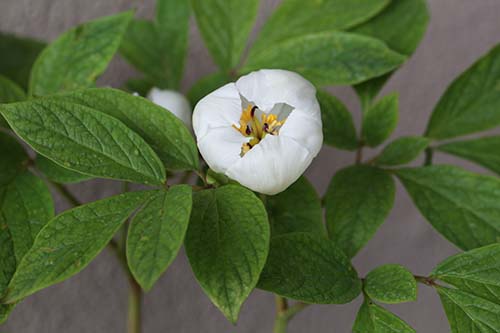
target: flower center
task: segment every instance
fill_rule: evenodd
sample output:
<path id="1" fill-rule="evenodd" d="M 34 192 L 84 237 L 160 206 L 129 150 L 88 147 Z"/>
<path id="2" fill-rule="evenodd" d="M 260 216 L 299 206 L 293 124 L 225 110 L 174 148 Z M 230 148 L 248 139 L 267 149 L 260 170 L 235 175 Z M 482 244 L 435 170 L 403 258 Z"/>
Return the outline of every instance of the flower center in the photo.
<path id="1" fill-rule="evenodd" d="M 252 138 L 250 140 L 242 145 L 240 156 L 242 156 L 260 142 L 267 134 L 278 135 L 281 127 L 285 122 L 286 118 L 280 121 L 278 120 L 278 116 L 274 114 L 267 114 L 259 110 L 257 106 L 248 105 L 242 112 L 239 123 L 239 127 L 233 124 L 232 127 L 234 128 L 244 136 Z"/>

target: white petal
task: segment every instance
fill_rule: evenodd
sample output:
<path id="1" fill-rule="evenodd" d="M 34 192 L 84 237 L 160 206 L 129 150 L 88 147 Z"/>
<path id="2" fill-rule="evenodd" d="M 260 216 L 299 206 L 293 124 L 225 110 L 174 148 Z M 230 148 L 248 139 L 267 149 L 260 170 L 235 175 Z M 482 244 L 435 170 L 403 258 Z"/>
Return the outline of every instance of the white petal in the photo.
<path id="1" fill-rule="evenodd" d="M 274 105 L 278 103 L 285 103 L 291 106 L 308 111 L 319 112 L 319 106 L 316 97 L 316 89 L 311 83 L 298 74 L 290 71 L 274 69 L 265 69 L 256 71 L 242 77 L 236 82 L 236 86 L 241 95 L 245 97 L 248 101 L 252 102 L 260 108 L 266 111 L 271 110 Z"/>
<path id="2" fill-rule="evenodd" d="M 295 109 L 290 114 L 279 132 L 279 136 L 285 136 L 293 138 L 297 142 L 309 151 L 314 158 L 319 152 L 323 143 L 322 122 L 320 116 L 314 116 L 309 112 L 304 111 L 301 109 Z"/>
<path id="3" fill-rule="evenodd" d="M 219 173 L 224 173 L 233 165 L 241 159 L 240 153 L 242 145 L 250 139 L 242 135 L 232 127 L 226 127 L 224 128 L 217 128 L 212 130 L 200 140 L 198 140 L 198 147 L 204 159 L 211 169 Z"/>
<path id="4" fill-rule="evenodd" d="M 161 106 L 169 111 L 182 120 L 187 127 L 191 128 L 192 109 L 188 101 L 185 96 L 178 92 L 171 90 L 161 90 L 157 88 L 152 88 L 148 94 L 147 98 L 157 105 Z"/>
<path id="5" fill-rule="evenodd" d="M 270 195 L 276 194 L 284 190 L 296 181 L 307 168 L 311 162 L 313 157 L 308 150 L 303 147 L 293 139 L 285 136 L 279 136 L 267 135 L 263 140 L 249 151 L 226 172 L 227 176 L 254 191 Z"/>
<path id="6" fill-rule="evenodd" d="M 193 114 L 193 128 L 199 142 L 209 131 L 218 128 L 230 128 L 233 124 L 237 125 L 239 121 L 242 112 L 241 99 L 234 83 L 229 83 L 206 96 L 196 104 Z"/>

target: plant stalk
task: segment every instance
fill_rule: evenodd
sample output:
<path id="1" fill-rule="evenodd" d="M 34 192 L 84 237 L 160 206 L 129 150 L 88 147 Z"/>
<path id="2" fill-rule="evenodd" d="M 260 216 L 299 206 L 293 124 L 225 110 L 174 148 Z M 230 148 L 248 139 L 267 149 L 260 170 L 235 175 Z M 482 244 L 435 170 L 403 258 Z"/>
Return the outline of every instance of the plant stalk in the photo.
<path id="1" fill-rule="evenodd" d="M 306 307 L 309 305 L 307 303 L 299 302 L 289 307 L 286 299 L 280 296 L 276 296 L 276 305 L 277 311 L 273 333 L 286 333 L 287 329 L 288 323 L 292 318 Z"/>
<path id="2" fill-rule="evenodd" d="M 141 333 L 142 313 L 142 300 L 143 294 L 141 288 L 132 276 L 130 274 L 129 279 L 130 288 L 129 286 L 128 315 L 128 333 Z"/>

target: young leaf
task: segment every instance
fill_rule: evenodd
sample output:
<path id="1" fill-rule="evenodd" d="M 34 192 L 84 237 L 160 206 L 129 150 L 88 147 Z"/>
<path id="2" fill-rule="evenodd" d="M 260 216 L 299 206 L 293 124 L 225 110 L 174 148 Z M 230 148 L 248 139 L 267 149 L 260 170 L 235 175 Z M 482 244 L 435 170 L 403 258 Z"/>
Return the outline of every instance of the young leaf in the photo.
<path id="1" fill-rule="evenodd" d="M 265 202 L 268 214 L 272 237 L 293 232 L 312 232 L 322 236 L 326 236 L 325 229 L 323 223 L 321 203 L 319 198 L 312 184 L 303 175 L 286 190 L 274 196 L 270 196 L 266 197 Z"/>
<path id="2" fill-rule="evenodd" d="M 500 332 L 500 305 L 487 300 L 459 290 L 442 287 L 438 287 L 437 289 L 450 324 L 452 333 L 489 333 Z"/>
<path id="3" fill-rule="evenodd" d="M 382 307 L 368 300 L 365 301 L 360 308 L 353 327 L 353 333 L 415 333 L 415 330 L 394 314 L 386 310 Z"/>
<path id="4" fill-rule="evenodd" d="M 36 61 L 31 72 L 30 85 L 30 95 L 39 96 L 55 93 L 64 90 L 71 90 L 93 86 L 95 80 L 106 68 L 119 46 L 123 35 L 133 14 L 129 12 L 102 18 L 85 23 L 66 32 L 44 49 Z"/>
<path id="5" fill-rule="evenodd" d="M 392 94 L 385 96 L 363 113 L 363 119 L 362 138 L 367 145 L 371 147 L 377 146 L 385 141 L 393 132 L 397 125 L 399 112 L 398 107 L 398 94 Z"/>
<path id="6" fill-rule="evenodd" d="M 416 136 L 405 136 L 397 139 L 388 144 L 374 161 L 375 165 L 392 166 L 407 164 L 416 158 L 428 147 L 430 140 L 424 137 Z"/>
<path id="7" fill-rule="evenodd" d="M 143 289 L 150 290 L 156 281 L 172 262 L 182 245 L 188 225 L 192 203 L 191 187 L 187 185 L 172 186 L 168 191 L 161 191 L 154 195 L 136 215 L 130 225 L 127 240 L 127 260 L 132 273 Z"/>
<path id="8" fill-rule="evenodd" d="M 235 185 L 227 185 L 216 189 L 197 192 L 193 197 L 193 208 L 185 242 L 186 252 L 195 276 L 203 289 L 213 302 L 232 323 L 236 322 L 242 304 L 256 285 L 264 265 L 268 252 L 270 234 L 266 211 L 262 203 L 253 193 L 246 189 Z"/>
<path id="9" fill-rule="evenodd" d="M 500 150 L 500 136 L 491 136 L 489 137 L 485 137 L 463 141 L 457 141 L 441 145 L 437 147 L 438 150 L 461 157 L 474 162 L 499 174 L 500 174 L 500 154 L 498 153 Z"/>
<path id="10" fill-rule="evenodd" d="M 316 304 L 341 304 L 349 302 L 358 296 L 361 291 L 361 283 L 355 270 L 351 265 L 348 258 L 344 254 L 332 241 L 311 233 L 296 232 L 273 237 L 271 241 L 269 256 L 259 281 L 258 287 L 285 297 Z"/>
<path id="11" fill-rule="evenodd" d="M 411 272 L 402 266 L 395 264 L 388 264 L 376 268 L 369 273 L 368 274 L 365 279 L 364 290 L 369 297 L 380 302 L 391 304 L 415 301 L 417 297 L 417 283 Z"/>
<path id="12" fill-rule="evenodd" d="M 352 32 L 363 34 L 382 40 L 393 50 L 403 55 L 410 56 L 416 49 L 425 34 L 430 17 L 426 2 L 425 0 L 398 0 L 392 2 L 379 14 L 370 20 L 354 28 Z M 392 73 L 358 84 L 354 87 L 364 104 L 368 105 L 374 99 L 381 89 Z"/>
<path id="13" fill-rule="evenodd" d="M 28 82 L 31 69 L 36 59 L 45 46 L 45 44 L 39 41 L 32 39 L 19 37 L 0 32 L 0 74 L 12 80 L 24 89 L 28 87 Z"/>
<path id="14" fill-rule="evenodd" d="M 496 303 L 500 305 L 500 244 L 496 243 L 491 245 L 458 254 L 449 258 L 442 262 L 435 268 L 431 274 L 432 278 L 441 280 L 461 290 Z"/>
<path id="15" fill-rule="evenodd" d="M 438 165 L 433 166 L 414 168 L 405 168 L 397 170 L 396 174 L 406 188 L 419 210 L 426 218 L 442 235 L 461 249 L 467 250 L 495 243 L 500 239 L 500 180 L 493 177 L 478 175 L 453 166 Z"/>
<path id="16" fill-rule="evenodd" d="M 211 92 L 229 82 L 228 76 L 222 72 L 217 72 L 203 77 L 193 84 L 187 94 L 187 96 L 192 106 L 195 106 L 198 102 L 200 100 Z"/>
<path id="17" fill-rule="evenodd" d="M 345 105 L 338 99 L 334 96 L 324 91 L 320 90 L 317 93 L 318 100 L 320 104 L 322 117 L 324 142 L 329 145 L 342 149 L 353 151 L 357 149 L 359 145 L 355 125 L 351 114 Z"/>
<path id="18" fill-rule="evenodd" d="M 366 21 L 382 10 L 390 2 L 387 0 L 374 0 L 369 2 L 362 0 L 311 1 L 292 0 L 284 0 L 268 20 L 262 28 L 257 39 L 252 47 L 251 52 L 261 51 L 277 43 L 292 37 L 313 33 L 326 31 L 346 29 Z"/>
<path id="19" fill-rule="evenodd" d="M 264 68 L 280 68 L 297 72 L 319 86 L 331 85 L 342 85 L 358 83 L 373 77 L 377 77 L 394 69 L 404 62 L 405 57 L 391 50 L 382 41 L 356 34 L 336 31 L 324 32 L 304 35 L 288 39 L 284 41 L 270 45 L 264 50 L 250 55 L 242 72 L 248 72 Z"/>
<path id="20" fill-rule="evenodd" d="M 206 45 L 219 67 L 224 70 L 228 70 L 234 68 L 238 65 L 246 44 L 248 36 L 251 30 L 258 11 L 259 0 L 227 0 L 223 1 L 219 0 L 191 0 L 191 4 L 196 17 L 197 24 Z"/>
<path id="21" fill-rule="evenodd" d="M 500 124 L 500 112 L 498 112 L 500 105 L 500 90 L 498 89 L 500 72 L 500 45 L 497 45 L 462 74 L 450 85 L 438 103 L 434 110 L 427 128 L 426 136 L 436 139 L 447 139 L 496 127 Z"/>
<path id="22" fill-rule="evenodd" d="M 98 201 L 66 211 L 49 221 L 39 234 L 34 243 L 19 265 L 9 285 L 7 293 L 1 301 L 5 303 L 12 303 L 19 300 L 44 288 L 62 281 L 76 274 L 88 265 L 107 244 L 125 220 L 145 201 L 155 192 L 129 192 L 124 194 Z"/>
<path id="23" fill-rule="evenodd" d="M 94 178 L 88 175 L 82 174 L 66 168 L 54 162 L 47 158 L 42 155 L 38 155 L 35 160 L 36 168 L 46 176 L 50 180 L 57 183 L 64 184 L 77 183 Z"/>
<path id="24" fill-rule="evenodd" d="M 62 95 L 60 99 L 67 100 L 80 105 L 93 108 L 109 115 L 119 120 L 141 136 L 155 151 L 169 170 L 197 170 L 199 166 L 198 153 L 195 141 L 191 133 L 178 117 L 147 100 L 118 90 L 102 89 L 87 89 Z"/>
<path id="25" fill-rule="evenodd" d="M 352 257 L 366 244 L 386 218 L 393 206 L 395 193 L 395 186 L 393 178 L 381 169 L 367 166 L 352 166 L 339 171 L 335 174 L 329 186 L 324 200 L 326 208 L 326 217 L 327 225 L 330 236 L 344 252 L 347 256 Z"/>
<path id="26" fill-rule="evenodd" d="M 155 86 L 162 88 L 178 89 L 183 73 L 187 47 L 188 34 L 190 10 L 188 0 L 162 0 L 157 1 L 156 18 L 154 22 L 143 20 L 135 20 L 131 21 L 128 30 L 123 39 L 120 50 L 121 54 L 134 66 L 154 82 Z"/>
<path id="27" fill-rule="evenodd" d="M 166 178 L 164 167 L 155 153 L 143 139 L 118 120 L 95 109 L 80 105 L 60 97 L 52 98 L 35 99 L 25 102 L 1 105 L 0 112 L 6 119 L 14 131 L 36 151 L 68 169 L 97 177 L 118 179 L 147 184 L 163 184 Z"/>

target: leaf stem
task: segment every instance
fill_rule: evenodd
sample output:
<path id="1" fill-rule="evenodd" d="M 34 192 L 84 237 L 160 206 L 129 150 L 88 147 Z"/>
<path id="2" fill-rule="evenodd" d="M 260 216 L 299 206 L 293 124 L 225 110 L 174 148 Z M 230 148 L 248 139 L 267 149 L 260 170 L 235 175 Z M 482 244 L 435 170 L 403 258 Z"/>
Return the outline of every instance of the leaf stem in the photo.
<path id="1" fill-rule="evenodd" d="M 82 205 L 82 203 L 67 189 L 64 185 L 52 182 L 49 183 L 65 198 L 67 202 L 76 207 Z"/>
<path id="2" fill-rule="evenodd" d="M 362 163 L 363 153 L 363 144 L 360 144 L 356 152 L 355 163 L 356 164 L 358 165 Z"/>
<path id="3" fill-rule="evenodd" d="M 129 285 L 130 283 L 129 292 L 128 319 L 128 333 L 141 333 L 142 311 L 142 300 L 143 294 L 141 288 L 129 272 Z"/>
<path id="4" fill-rule="evenodd" d="M 310 304 L 300 302 L 296 303 L 292 306 L 288 306 L 288 303 L 286 299 L 280 296 L 276 295 L 276 316 L 273 333 L 286 333 L 287 329 L 288 323 L 292 318 Z"/>
<path id="5" fill-rule="evenodd" d="M 429 147 L 425 151 L 425 157 L 424 166 L 427 166 L 432 165 L 433 155 L 433 149 Z"/>

